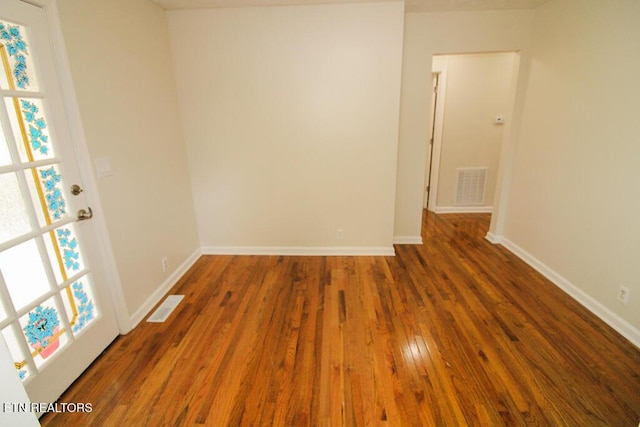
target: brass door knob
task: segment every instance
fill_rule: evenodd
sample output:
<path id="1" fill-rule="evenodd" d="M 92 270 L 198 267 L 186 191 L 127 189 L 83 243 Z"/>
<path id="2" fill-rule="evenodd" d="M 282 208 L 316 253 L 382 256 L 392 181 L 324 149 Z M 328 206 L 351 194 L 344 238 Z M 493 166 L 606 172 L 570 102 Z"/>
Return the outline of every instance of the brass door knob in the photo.
<path id="1" fill-rule="evenodd" d="M 79 195 L 83 190 L 79 185 L 75 184 L 73 184 L 70 188 L 72 194 L 75 195 Z"/>
<path id="2" fill-rule="evenodd" d="M 77 212 L 77 222 L 90 219 L 93 217 L 93 213 L 91 208 L 89 206 L 87 209 L 89 210 L 81 209 Z"/>

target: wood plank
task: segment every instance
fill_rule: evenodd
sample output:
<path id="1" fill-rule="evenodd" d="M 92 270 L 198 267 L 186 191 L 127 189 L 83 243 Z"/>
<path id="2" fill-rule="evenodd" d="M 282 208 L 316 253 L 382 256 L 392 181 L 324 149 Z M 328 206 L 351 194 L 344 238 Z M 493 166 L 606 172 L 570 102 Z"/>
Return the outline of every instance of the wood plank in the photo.
<path id="1" fill-rule="evenodd" d="M 525 425 L 636 426 L 640 420 L 640 350 L 508 251 L 484 240 L 491 216 L 484 214 L 425 214 L 423 220 L 423 245 L 397 245 L 395 257 L 202 256 L 171 292 L 186 297 L 165 323 L 143 323 L 130 333 L 117 339 L 62 396 L 59 402 L 92 402 L 92 413 L 49 413 L 41 419 L 42 425 L 231 426 L 279 425 L 288 426 L 392 425 L 396 426 Z"/>

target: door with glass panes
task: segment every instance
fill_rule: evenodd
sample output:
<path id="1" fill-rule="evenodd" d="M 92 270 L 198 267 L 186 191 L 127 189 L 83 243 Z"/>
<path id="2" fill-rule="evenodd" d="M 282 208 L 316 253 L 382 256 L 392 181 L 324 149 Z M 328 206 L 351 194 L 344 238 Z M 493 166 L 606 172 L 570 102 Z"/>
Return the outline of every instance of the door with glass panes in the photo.
<path id="1" fill-rule="evenodd" d="M 102 275 L 91 209 L 88 205 L 72 142 L 68 119 L 59 83 L 50 29 L 48 1 L 42 0 L 36 5 L 18 0 L 2 0 L 0 12 L 0 207 L 0 328 L 14 361 L 15 368 L 33 402 L 53 402 L 72 383 L 118 334 L 117 324 Z"/>

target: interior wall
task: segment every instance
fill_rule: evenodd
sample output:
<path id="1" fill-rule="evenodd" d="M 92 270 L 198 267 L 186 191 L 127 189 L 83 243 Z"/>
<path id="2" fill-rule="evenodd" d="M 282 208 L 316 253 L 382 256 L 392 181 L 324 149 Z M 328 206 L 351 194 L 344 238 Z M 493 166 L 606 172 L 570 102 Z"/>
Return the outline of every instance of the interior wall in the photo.
<path id="1" fill-rule="evenodd" d="M 402 2 L 385 3 L 168 11 L 172 47 L 183 123 L 185 131 L 200 241 L 206 252 L 262 252 L 318 248 L 328 254 L 335 248 L 360 248 L 392 251 L 404 7 Z M 343 230 L 342 239 L 338 238 L 338 229 Z"/>
<path id="2" fill-rule="evenodd" d="M 433 55 L 442 54 L 492 52 L 520 52 L 520 62 L 526 64 L 534 14 L 534 10 L 502 10 L 496 11 L 406 13 L 405 18 L 405 32 L 403 64 L 401 114 L 398 159 L 397 194 L 395 208 L 395 236 L 420 237 L 424 190 L 425 164 L 429 135 L 428 121 L 431 113 L 431 75 Z M 504 129 L 503 151 L 511 146 L 510 141 L 514 139 L 520 99 L 516 98 L 514 120 L 506 122 Z M 499 169 L 498 182 L 503 172 Z M 497 189 L 496 194 L 500 193 L 501 189 Z M 494 206 L 499 200 L 494 199 Z"/>
<path id="3" fill-rule="evenodd" d="M 446 98 L 444 108 L 437 194 L 435 212 L 448 212 L 470 210 L 491 211 L 492 207 L 503 138 L 504 124 L 497 124 L 495 120 L 497 116 L 505 116 L 511 109 L 511 91 L 513 71 L 517 55 L 513 53 L 486 53 L 484 54 L 452 55 L 439 55 L 433 58 L 433 66 L 446 70 Z M 487 178 L 484 204 L 479 206 L 461 206 L 456 203 L 457 168 L 487 167 Z"/>
<path id="4" fill-rule="evenodd" d="M 636 215 L 640 210 L 639 184 L 640 134 L 640 86 L 636 83 L 640 72 L 638 45 L 640 38 L 640 3 L 633 0 L 606 2 L 595 0 L 553 0 L 537 8 L 526 102 L 523 109 L 521 134 L 515 159 L 508 202 L 504 236 L 546 267 L 586 302 L 599 310 L 603 307 L 635 328 L 636 340 L 640 340 L 640 229 Z M 619 285 L 624 285 L 631 291 L 628 305 L 622 305 L 616 299 Z"/>
<path id="5" fill-rule="evenodd" d="M 177 102 L 165 11 L 148 0 L 58 0 L 58 5 L 63 34 L 89 151 L 92 158 L 110 158 L 113 175 L 97 179 L 98 187 L 111 242 L 129 314 L 135 313 L 150 303 L 149 299 L 171 273 L 199 248 L 186 157 Z M 168 257 L 169 269 L 163 273 L 160 262 L 163 257 Z"/>

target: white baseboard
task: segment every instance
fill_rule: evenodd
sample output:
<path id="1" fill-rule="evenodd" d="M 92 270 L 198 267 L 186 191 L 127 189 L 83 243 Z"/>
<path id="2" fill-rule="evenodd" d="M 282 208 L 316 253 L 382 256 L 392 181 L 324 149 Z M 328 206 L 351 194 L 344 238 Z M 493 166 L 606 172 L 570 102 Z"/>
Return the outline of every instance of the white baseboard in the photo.
<path id="1" fill-rule="evenodd" d="M 640 331 L 621 317 L 585 292 L 522 248 L 508 239 L 502 236 L 495 236 L 488 232 L 486 239 L 494 243 L 500 243 L 506 248 L 568 294 L 574 299 L 622 335 L 636 346 L 640 348 Z"/>
<path id="2" fill-rule="evenodd" d="M 394 236 L 393 243 L 396 244 L 414 244 L 419 245 L 423 244 L 423 241 L 421 236 Z"/>
<path id="3" fill-rule="evenodd" d="M 275 255 L 298 256 L 395 256 L 395 251 L 393 247 L 294 247 L 221 247 L 211 246 L 202 248 L 202 254 L 207 255 Z"/>
<path id="4" fill-rule="evenodd" d="M 433 211 L 436 213 L 493 213 L 493 206 L 436 206 Z"/>
<path id="5" fill-rule="evenodd" d="M 151 311 L 156 305 L 182 277 L 200 257 L 202 255 L 202 251 L 200 248 L 195 251 L 175 270 L 169 276 L 159 287 L 153 294 L 152 293 L 137 311 L 131 316 L 130 322 L 132 326 L 131 329 L 135 328 Z"/>
<path id="6" fill-rule="evenodd" d="M 494 244 L 498 244 L 502 243 L 502 237 L 500 236 L 498 236 L 491 232 L 487 232 L 485 239 Z"/>

